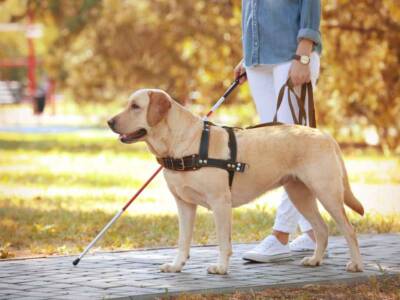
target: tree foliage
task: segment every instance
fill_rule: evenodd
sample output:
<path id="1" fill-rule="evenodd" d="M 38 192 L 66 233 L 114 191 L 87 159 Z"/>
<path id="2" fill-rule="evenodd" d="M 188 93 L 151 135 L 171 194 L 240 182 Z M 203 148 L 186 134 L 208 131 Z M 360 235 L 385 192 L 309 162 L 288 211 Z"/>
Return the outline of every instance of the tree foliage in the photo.
<path id="1" fill-rule="evenodd" d="M 373 126 L 377 131 L 383 150 L 399 150 L 400 137 L 400 3 L 396 0 L 383 0 L 379 1 L 369 0 L 355 1 L 344 0 L 325 2 L 323 31 L 326 48 L 324 55 L 324 70 L 321 80 L 320 110 L 323 114 L 323 120 L 328 122 L 330 120 L 338 129 L 346 119 L 345 126 L 357 122 L 364 126 Z M 328 99 L 327 106 L 321 103 Z"/>
<path id="2" fill-rule="evenodd" d="M 170 0 L 127 0 L 123 1 L 101 0 L 58 1 L 54 0 L 4 0 L 2 5 L 12 2 L 27 8 L 10 14 L 9 18 L 16 21 L 22 20 L 28 8 L 34 11 L 36 18 L 52 29 L 52 38 L 47 43 L 47 52 L 43 57 L 48 73 L 57 80 L 62 88 L 72 92 L 76 101 L 108 102 L 124 98 L 132 90 L 143 87 L 158 87 L 166 90 L 179 100 L 184 101 L 194 98 L 196 103 L 209 104 L 220 96 L 221 92 L 232 81 L 232 68 L 242 57 L 241 38 L 241 0 L 186 1 Z M 323 14 L 322 31 L 324 46 L 321 77 L 316 96 L 319 123 L 327 126 L 339 137 L 343 131 L 357 132 L 369 127 L 375 129 L 379 136 L 382 149 L 399 152 L 400 128 L 399 70 L 400 66 L 400 9 L 398 0 L 336 0 L 323 2 Z M 247 89 L 235 94 L 236 101 L 230 101 L 238 107 L 251 100 Z"/>

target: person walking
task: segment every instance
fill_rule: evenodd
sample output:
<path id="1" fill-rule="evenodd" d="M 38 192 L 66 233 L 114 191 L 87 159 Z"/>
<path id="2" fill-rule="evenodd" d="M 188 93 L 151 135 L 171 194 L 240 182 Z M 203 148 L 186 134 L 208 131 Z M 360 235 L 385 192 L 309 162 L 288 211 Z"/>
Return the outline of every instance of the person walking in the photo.
<path id="1" fill-rule="evenodd" d="M 243 58 L 234 70 L 235 78 L 246 71 L 246 76 L 241 78 L 241 83 L 248 80 L 252 96 L 261 122 L 269 122 L 273 121 L 278 93 L 289 77 L 295 89 L 296 94 L 300 95 L 300 86 L 304 83 L 311 82 L 314 87 L 319 76 L 320 64 L 320 56 L 322 47 L 320 30 L 321 0 L 242 0 L 242 28 Z M 277 211 L 272 234 L 268 236 L 255 247 L 243 255 L 243 259 L 260 262 L 271 262 L 309 254 L 315 247 L 315 238 L 311 225 L 296 209 L 285 191 Z M 288 103 L 284 100 L 278 114 L 278 122 L 293 124 L 292 115 Z M 295 232 L 299 224 L 302 234 L 289 244 L 289 235 Z"/>

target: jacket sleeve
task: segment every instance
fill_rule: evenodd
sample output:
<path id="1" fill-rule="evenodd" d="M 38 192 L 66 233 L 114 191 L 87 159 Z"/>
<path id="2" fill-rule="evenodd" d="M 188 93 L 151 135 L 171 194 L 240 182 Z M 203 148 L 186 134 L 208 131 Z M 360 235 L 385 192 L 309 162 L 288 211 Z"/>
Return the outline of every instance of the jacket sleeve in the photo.
<path id="1" fill-rule="evenodd" d="M 321 44 L 321 35 L 319 29 L 320 25 L 321 11 L 321 0 L 301 0 L 300 23 L 300 29 L 297 36 L 298 42 L 302 39 L 307 39 L 311 40 L 316 44 Z"/>

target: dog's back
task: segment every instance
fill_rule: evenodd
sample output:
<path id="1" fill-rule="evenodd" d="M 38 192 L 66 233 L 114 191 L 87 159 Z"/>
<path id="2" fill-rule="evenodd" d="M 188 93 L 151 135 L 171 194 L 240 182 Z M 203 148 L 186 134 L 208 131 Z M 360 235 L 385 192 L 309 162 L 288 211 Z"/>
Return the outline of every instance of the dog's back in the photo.
<path id="1" fill-rule="evenodd" d="M 300 167 L 318 157 L 326 154 L 326 149 L 333 148 L 330 140 L 325 134 L 318 130 L 307 127 L 295 125 L 277 125 L 244 130 L 239 130 L 236 132 L 238 147 L 238 160 L 248 164 L 244 173 L 236 174 L 232 190 L 232 195 L 235 206 L 243 204 L 252 200 L 258 197 L 267 191 L 282 185 L 287 176 L 295 175 Z"/>

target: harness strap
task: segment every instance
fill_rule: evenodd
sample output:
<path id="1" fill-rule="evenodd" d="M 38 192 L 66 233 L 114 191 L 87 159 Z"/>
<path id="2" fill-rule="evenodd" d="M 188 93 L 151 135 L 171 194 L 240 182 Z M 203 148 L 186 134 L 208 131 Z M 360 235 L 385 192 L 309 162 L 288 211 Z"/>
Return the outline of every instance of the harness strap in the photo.
<path id="1" fill-rule="evenodd" d="M 235 164 L 237 155 L 237 145 L 235 135 L 233 129 L 229 127 L 224 126 L 223 128 L 226 130 L 227 130 L 229 137 L 228 145 L 230 150 L 230 160 L 231 164 Z M 229 176 L 229 183 L 230 187 L 232 185 L 235 171 L 233 170 L 228 170 Z"/>
<path id="2" fill-rule="evenodd" d="M 200 147 L 199 150 L 199 154 L 200 164 L 207 164 L 208 154 L 209 143 L 210 129 L 210 125 L 211 123 L 207 121 L 204 121 L 203 124 L 203 129 L 201 137 Z"/>
<path id="3" fill-rule="evenodd" d="M 232 186 L 235 171 L 236 172 L 244 172 L 246 165 L 245 163 L 236 162 L 237 152 L 237 143 L 233 128 L 229 127 L 222 127 L 227 131 L 229 138 L 228 145 L 230 152 L 230 159 L 225 160 L 221 159 L 209 158 L 208 153 L 210 134 L 210 126 L 215 124 L 204 120 L 204 124 L 200 143 L 199 154 L 195 154 L 179 158 L 173 158 L 169 157 L 161 158 L 156 157 L 159 164 L 168 169 L 179 171 L 190 171 L 197 170 L 203 167 L 214 167 L 227 170 L 229 177 L 229 186 Z"/>
<path id="4" fill-rule="evenodd" d="M 159 164 L 168 169 L 179 171 L 192 171 L 201 168 L 200 164 L 199 163 L 199 155 L 195 154 L 195 155 L 186 156 L 181 158 L 177 158 L 177 159 L 169 157 L 160 158 L 158 157 L 156 158 Z"/>

